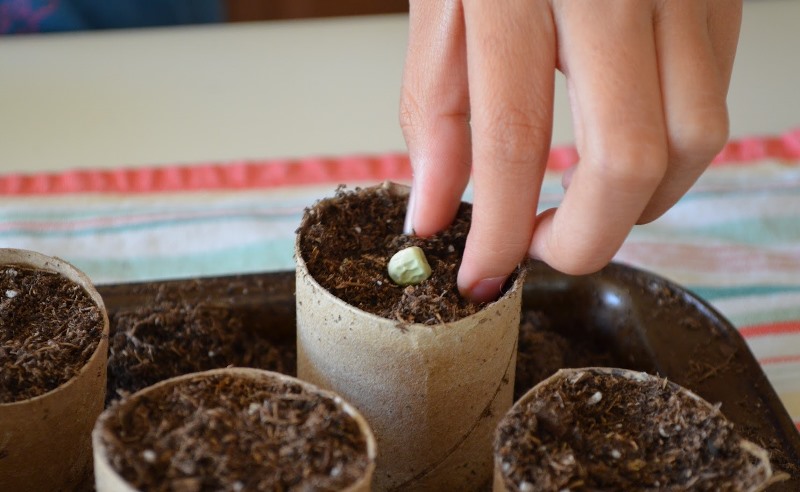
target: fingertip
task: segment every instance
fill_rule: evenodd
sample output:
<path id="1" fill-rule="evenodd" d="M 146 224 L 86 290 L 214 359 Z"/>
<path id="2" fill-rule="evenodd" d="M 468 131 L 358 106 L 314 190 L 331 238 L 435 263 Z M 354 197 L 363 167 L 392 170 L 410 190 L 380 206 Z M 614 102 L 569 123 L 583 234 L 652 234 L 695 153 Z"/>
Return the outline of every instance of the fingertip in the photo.
<path id="1" fill-rule="evenodd" d="M 459 290 L 462 296 L 476 304 L 480 304 L 497 300 L 500 296 L 504 285 L 510 275 L 499 276 L 481 279 L 466 284 L 465 286 L 459 285 Z"/>
<path id="2" fill-rule="evenodd" d="M 524 248 L 517 254 L 508 250 L 505 255 L 500 252 L 488 255 L 483 254 L 487 249 L 476 247 L 475 242 L 467 240 L 467 246 L 458 273 L 458 286 L 461 296 L 475 304 L 480 304 L 495 301 L 501 296 L 504 286 L 514 270 L 519 266 L 520 262 L 524 260 L 525 252 Z"/>
<path id="3" fill-rule="evenodd" d="M 478 200 L 478 185 L 476 181 L 476 197 L 473 207 L 471 224 L 458 274 L 458 285 L 462 296 L 474 302 L 481 303 L 495 300 L 500 296 L 504 283 L 526 258 L 534 226 L 536 193 L 526 200 L 518 198 L 525 193 L 509 188 L 502 188 L 491 194 L 483 188 L 482 200 Z M 525 202 L 529 200 L 533 202 L 530 206 Z"/>
<path id="4" fill-rule="evenodd" d="M 562 273 L 575 276 L 592 274 L 600 270 L 608 264 L 613 257 L 601 253 L 596 250 L 591 251 L 587 254 L 581 254 L 582 248 L 564 247 L 558 245 L 553 227 L 557 209 L 553 208 L 544 211 L 536 217 L 534 232 L 528 254 L 531 258 L 542 261 L 552 268 Z"/>

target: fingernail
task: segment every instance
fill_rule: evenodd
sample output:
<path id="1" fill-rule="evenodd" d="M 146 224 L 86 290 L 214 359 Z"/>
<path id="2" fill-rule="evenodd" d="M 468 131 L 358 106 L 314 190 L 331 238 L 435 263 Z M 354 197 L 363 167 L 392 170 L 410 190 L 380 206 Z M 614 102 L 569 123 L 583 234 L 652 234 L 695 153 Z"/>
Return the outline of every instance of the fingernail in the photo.
<path id="1" fill-rule="evenodd" d="M 468 297 L 475 303 L 481 303 L 493 301 L 500 297 L 501 290 L 508 277 L 508 275 L 484 279 L 476 283 L 468 293 Z"/>
<path id="2" fill-rule="evenodd" d="M 405 235 L 414 235 L 414 225 L 415 201 L 415 187 L 412 181 L 412 185 L 410 190 L 409 197 L 403 230 Z"/>

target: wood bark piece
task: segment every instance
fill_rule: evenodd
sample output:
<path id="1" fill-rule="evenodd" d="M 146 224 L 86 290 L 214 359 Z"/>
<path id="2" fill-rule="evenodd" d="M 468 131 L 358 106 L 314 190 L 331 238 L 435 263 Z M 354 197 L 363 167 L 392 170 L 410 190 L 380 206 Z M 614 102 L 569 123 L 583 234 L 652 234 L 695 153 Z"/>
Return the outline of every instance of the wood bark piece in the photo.
<path id="1" fill-rule="evenodd" d="M 340 394 L 363 412 L 375 432 L 380 451 L 375 478 L 375 490 L 479 490 L 491 482 L 492 468 L 491 447 L 492 433 L 500 418 L 511 406 L 524 273 L 519 273 L 503 296 L 476 313 L 455 321 L 432 325 L 404 323 L 365 312 L 343 301 L 321 286 L 310 274 L 300 247 L 302 232 L 315 211 L 313 207 L 305 216 L 299 230 L 296 246 L 296 285 L 298 377 Z M 408 187 L 387 183 L 362 190 L 358 193 L 392 193 L 407 195 Z M 325 199 L 314 207 L 325 206 Z"/>
<path id="2" fill-rule="evenodd" d="M 495 492 L 513 492 L 581 490 L 683 490 L 745 492 L 760 492 L 775 481 L 787 478 L 785 474 L 773 472 L 767 452 L 759 446 L 740 437 L 720 409 L 683 387 L 647 373 L 615 368 L 563 369 L 535 386 L 518 401 L 499 424 L 494 443 L 495 467 L 493 488 Z"/>
<path id="3" fill-rule="evenodd" d="M 65 261 L 30 251 L 14 249 L 0 249 L 0 265 L 12 265 L 58 273 L 81 287 L 96 304 L 102 315 L 102 336 L 89 360 L 74 378 L 47 393 L 28 399 L 0 405 L 0 491 L 26 491 L 73 490 L 90 476 L 92 459 L 91 432 L 95 420 L 102 410 L 105 394 L 109 323 L 102 298 L 86 275 Z"/>
<path id="4" fill-rule="evenodd" d="M 197 420 L 185 425 L 197 427 L 191 435 L 187 434 L 174 444 L 182 448 L 188 446 L 193 457 L 207 444 L 213 445 L 207 449 L 232 449 L 249 455 L 244 461 L 255 460 L 256 446 L 242 452 L 238 447 L 257 441 L 282 440 L 270 434 L 278 429 L 306 438 L 303 433 L 314 427 L 312 420 L 323 418 L 327 421 L 331 416 L 307 415 L 305 421 L 280 421 L 276 400 L 252 402 L 243 410 L 227 406 L 229 402 L 239 402 L 240 395 L 229 395 L 233 398 L 225 402 L 206 400 L 189 389 L 198 383 L 204 383 L 222 393 L 232 383 L 239 383 L 239 388 L 251 388 L 254 395 L 267 388 L 292 388 L 292 394 L 286 393 L 286 401 L 306 401 L 306 397 L 317 398 L 325 402 L 325 407 L 341 413 L 356 432 L 353 436 L 363 444 L 363 459 L 359 456 L 359 462 L 365 465 L 356 479 L 336 490 L 343 492 L 370 492 L 377 451 L 374 437 L 367 422 L 357 410 L 338 395 L 292 377 L 260 369 L 231 367 L 183 375 L 162 381 L 124 398 L 104 411 L 97 421 L 92 436 L 94 451 L 95 483 L 97 492 L 133 492 L 138 490 L 113 463 L 127 462 L 126 466 L 141 470 L 149 467 L 154 476 L 166 473 L 156 459 L 157 451 L 147 449 L 134 457 L 135 464 L 129 463 L 130 457 L 120 455 L 120 446 L 135 446 L 119 431 L 124 430 L 138 436 L 137 441 L 145 439 L 140 428 L 131 428 L 133 422 L 153 413 L 143 413 L 148 401 L 163 401 L 177 394 L 186 394 L 186 401 L 192 401 L 199 405 L 196 411 L 216 415 L 228 412 L 235 424 L 242 411 L 249 415 L 261 416 L 262 420 L 255 432 L 252 427 L 237 436 L 235 430 L 221 439 L 218 434 L 231 432 L 226 423 Z M 200 453 L 202 463 L 178 463 L 181 450 L 171 448 L 158 451 L 167 453 L 169 467 L 194 466 L 195 470 L 187 475 L 181 470 L 182 478 L 172 477 L 172 481 L 152 485 L 159 490 L 207 490 L 211 478 L 217 485 L 229 479 L 207 475 L 214 470 L 226 469 L 229 455 L 213 457 Z M 262 480 L 264 470 L 280 470 L 288 458 L 267 456 L 261 464 L 236 462 L 235 466 L 256 471 L 248 479 Z M 156 438 L 173 430 L 166 419 L 162 422 L 152 422 L 152 428 L 145 430 Z M 235 490 L 262 490 L 254 485 L 229 484 Z M 341 443 L 343 429 L 334 429 L 331 439 Z M 326 467 L 350 466 L 331 458 Z M 173 406 L 172 411 L 179 413 L 187 409 L 175 408 L 171 399 L 167 406 Z M 296 484 L 297 490 L 306 490 L 304 483 Z M 147 465 L 146 453 L 150 453 L 151 465 Z M 200 434 L 207 443 L 195 441 Z M 258 452 L 264 452 L 269 447 L 259 447 Z M 308 491 L 314 487 L 307 482 Z M 304 481 L 316 478 L 305 476 Z"/>

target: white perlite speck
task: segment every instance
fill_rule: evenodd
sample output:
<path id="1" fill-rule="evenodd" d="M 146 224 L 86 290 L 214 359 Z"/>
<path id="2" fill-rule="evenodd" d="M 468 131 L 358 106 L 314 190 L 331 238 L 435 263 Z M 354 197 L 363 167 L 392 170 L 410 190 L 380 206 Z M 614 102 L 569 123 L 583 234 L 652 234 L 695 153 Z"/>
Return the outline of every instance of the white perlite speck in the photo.
<path id="1" fill-rule="evenodd" d="M 18 294 L 18 292 L 14 290 L 6 290 L 5 292 L 5 296 L 8 298 L 13 298 L 17 296 Z"/>
<path id="2" fill-rule="evenodd" d="M 600 402 L 602 398 L 602 394 L 600 391 L 596 391 L 589 399 L 588 398 L 587 405 L 594 405 Z"/>
<path id="3" fill-rule="evenodd" d="M 387 270 L 390 277 L 393 281 L 399 285 L 415 285 L 420 283 L 429 278 L 431 274 L 431 268 L 422 249 L 416 246 L 413 246 L 399 251 L 393 255 L 388 264 Z"/>

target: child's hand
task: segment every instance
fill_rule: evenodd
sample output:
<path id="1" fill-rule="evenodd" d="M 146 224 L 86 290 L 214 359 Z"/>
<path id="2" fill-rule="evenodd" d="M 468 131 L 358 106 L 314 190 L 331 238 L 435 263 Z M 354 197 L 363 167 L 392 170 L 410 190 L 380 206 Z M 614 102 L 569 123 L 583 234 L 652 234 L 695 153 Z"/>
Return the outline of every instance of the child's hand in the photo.
<path id="1" fill-rule="evenodd" d="M 503 281 L 527 253 L 568 274 L 593 273 L 611 261 L 634 224 L 652 221 L 674 204 L 693 184 L 728 139 L 726 97 L 741 21 L 741 0 L 502 0 L 412 0 L 410 6 L 410 38 L 403 83 L 401 121 L 415 172 L 406 229 L 425 237 L 449 225 L 472 171 L 474 186 L 473 222 L 459 275 L 461 293 L 477 301 L 495 300 Z M 580 164 L 565 176 L 567 191 L 560 208 L 535 215 L 551 137 L 555 68 L 566 74 Z"/>

